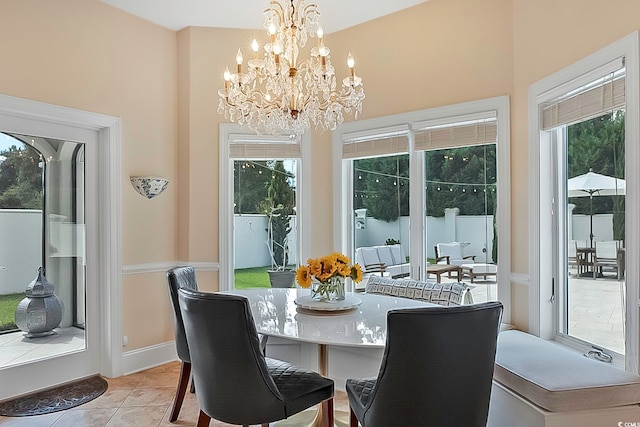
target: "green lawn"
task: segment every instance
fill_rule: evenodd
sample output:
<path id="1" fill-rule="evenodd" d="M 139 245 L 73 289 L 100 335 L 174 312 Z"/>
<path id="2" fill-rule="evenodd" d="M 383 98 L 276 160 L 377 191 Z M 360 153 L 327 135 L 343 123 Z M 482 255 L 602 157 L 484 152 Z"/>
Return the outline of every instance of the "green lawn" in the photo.
<path id="1" fill-rule="evenodd" d="M 21 300 L 25 297 L 25 293 L 20 293 L 16 294 L 0 295 L 0 331 L 5 330 L 12 329 L 16 329 L 15 322 L 15 312 L 16 308 Z"/>
<path id="2" fill-rule="evenodd" d="M 235 289 L 264 288 L 269 288 L 271 287 L 267 271 L 270 267 L 255 267 L 257 268 L 236 269 L 234 273 Z"/>
<path id="3" fill-rule="evenodd" d="M 268 265 L 264 267 L 259 267 L 243 269 L 236 269 L 234 273 L 235 289 L 267 288 L 271 287 L 269 276 L 267 272 L 270 268 Z M 296 269 L 296 265 L 289 265 L 288 268 L 294 270 Z"/>

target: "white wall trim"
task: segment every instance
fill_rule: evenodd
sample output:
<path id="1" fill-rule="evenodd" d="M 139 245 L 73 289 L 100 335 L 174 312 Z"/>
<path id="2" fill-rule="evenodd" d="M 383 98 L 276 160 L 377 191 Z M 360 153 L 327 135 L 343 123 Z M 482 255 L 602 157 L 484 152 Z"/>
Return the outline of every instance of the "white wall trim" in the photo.
<path id="1" fill-rule="evenodd" d="M 123 375 L 127 375 L 167 363 L 178 359 L 176 348 L 175 341 L 167 342 L 126 352 L 123 353 L 122 364 Z"/>
<path id="2" fill-rule="evenodd" d="M 517 273 L 511 273 L 511 283 L 518 285 L 526 286 L 530 286 L 530 282 L 529 275 L 525 274 Z"/>
<path id="3" fill-rule="evenodd" d="M 163 262 L 140 264 L 126 265 L 122 267 L 122 275 L 131 275 L 155 273 L 159 272 L 164 273 L 168 270 L 175 267 L 187 265 L 192 266 L 198 271 L 219 271 L 219 263 L 213 262 L 199 262 L 177 261 L 168 261 Z"/>

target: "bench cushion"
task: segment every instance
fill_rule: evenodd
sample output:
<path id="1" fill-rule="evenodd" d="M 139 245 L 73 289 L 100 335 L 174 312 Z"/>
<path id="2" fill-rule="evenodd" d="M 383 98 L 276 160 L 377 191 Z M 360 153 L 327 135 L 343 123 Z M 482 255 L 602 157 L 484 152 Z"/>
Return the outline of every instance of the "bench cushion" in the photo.
<path id="1" fill-rule="evenodd" d="M 640 403 L 640 376 L 628 373 L 611 365 L 587 358 L 576 352 L 557 344 L 520 331 L 512 330 L 499 333 L 494 377 L 497 381 L 537 405 L 552 412 L 607 408 Z"/>

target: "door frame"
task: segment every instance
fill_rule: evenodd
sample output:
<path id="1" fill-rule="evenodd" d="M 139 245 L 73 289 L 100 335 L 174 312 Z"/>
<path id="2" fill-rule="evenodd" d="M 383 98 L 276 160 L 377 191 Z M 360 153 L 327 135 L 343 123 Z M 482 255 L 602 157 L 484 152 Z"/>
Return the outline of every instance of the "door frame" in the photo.
<path id="1" fill-rule="evenodd" d="M 96 263 L 95 277 L 97 281 L 94 293 L 97 297 L 87 301 L 87 309 L 92 311 L 93 327 L 87 325 L 87 348 L 91 351 L 86 354 L 82 351 L 16 366 L 10 366 L 0 370 L 0 383 L 13 385 L 0 391 L 0 400 L 96 374 L 112 377 L 122 375 L 122 302 L 121 219 L 121 122 L 119 118 L 0 94 L 0 130 L 7 132 L 80 141 L 86 138 L 88 133 L 94 133 L 97 143 L 92 164 L 96 165 L 92 178 L 87 175 L 87 180 L 94 179 L 97 192 L 94 199 L 96 214 L 93 220 L 97 240 L 92 261 Z"/>

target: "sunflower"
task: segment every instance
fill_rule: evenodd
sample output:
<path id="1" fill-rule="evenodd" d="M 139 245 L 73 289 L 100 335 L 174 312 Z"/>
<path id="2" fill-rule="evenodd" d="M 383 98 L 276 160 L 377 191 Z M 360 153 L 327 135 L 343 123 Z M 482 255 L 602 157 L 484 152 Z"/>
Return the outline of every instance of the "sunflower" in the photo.
<path id="1" fill-rule="evenodd" d="M 312 281 L 311 276 L 311 272 L 308 266 L 301 266 L 297 269 L 296 274 L 296 279 L 299 285 L 304 288 L 309 288 L 311 284 Z"/>
<path id="2" fill-rule="evenodd" d="M 319 259 L 308 259 L 307 263 L 310 271 L 310 274 L 316 277 L 317 277 L 322 274 L 322 265 Z"/>
<path id="3" fill-rule="evenodd" d="M 361 281 L 363 277 L 363 273 L 361 268 L 359 264 L 354 264 L 351 268 L 350 276 L 355 283 L 356 281 L 356 283 Z"/>
<path id="4" fill-rule="evenodd" d="M 337 269 L 335 258 L 333 255 L 327 255 L 329 256 L 322 257 L 319 262 L 321 266 L 321 270 L 320 274 L 314 274 L 319 281 L 323 282 L 327 280 L 334 275 Z"/>

